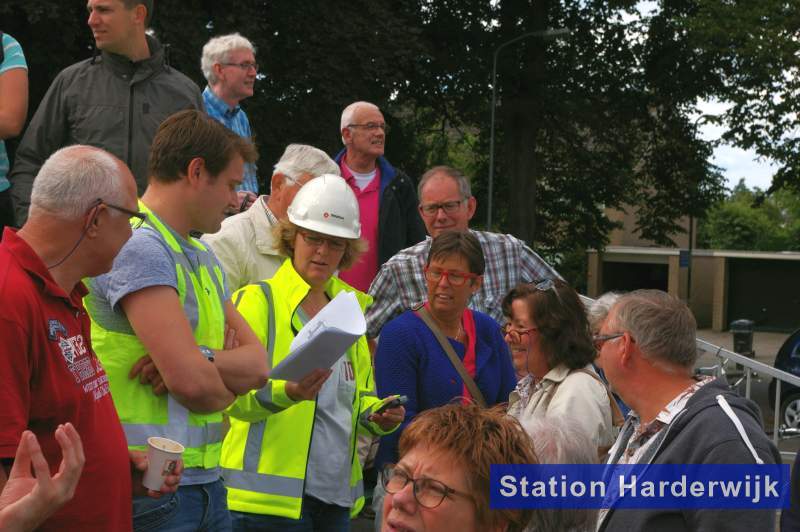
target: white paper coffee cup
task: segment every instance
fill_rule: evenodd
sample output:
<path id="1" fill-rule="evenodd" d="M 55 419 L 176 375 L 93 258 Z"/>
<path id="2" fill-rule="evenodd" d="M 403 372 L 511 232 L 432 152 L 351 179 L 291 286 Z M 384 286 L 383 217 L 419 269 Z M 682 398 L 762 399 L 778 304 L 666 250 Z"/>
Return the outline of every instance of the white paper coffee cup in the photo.
<path id="1" fill-rule="evenodd" d="M 143 484 L 145 488 L 156 491 L 159 491 L 163 484 L 165 477 L 173 472 L 184 450 L 184 445 L 166 438 L 156 436 L 148 438 L 148 468 L 144 475 Z"/>

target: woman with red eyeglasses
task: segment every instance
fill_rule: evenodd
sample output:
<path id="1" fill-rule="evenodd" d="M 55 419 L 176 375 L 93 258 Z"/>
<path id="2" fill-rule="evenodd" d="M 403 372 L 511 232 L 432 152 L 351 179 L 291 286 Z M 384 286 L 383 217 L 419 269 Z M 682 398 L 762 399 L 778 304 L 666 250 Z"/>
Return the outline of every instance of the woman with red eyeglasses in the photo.
<path id="1" fill-rule="evenodd" d="M 562 281 L 548 279 L 538 283 L 522 284 L 514 288 L 503 300 L 503 311 L 508 320 L 503 329 L 518 373 L 526 374 L 509 397 L 509 414 L 520 420 L 541 416 L 561 419 L 568 418 L 575 420 L 597 447 L 599 456 L 604 455 L 613 443 L 617 433 L 616 426 L 622 425 L 622 415 L 606 387 L 591 365 L 596 356 L 596 351 L 590 331 L 585 309 L 574 289 Z"/>
<path id="2" fill-rule="evenodd" d="M 426 264 L 427 302 L 419 308 L 408 310 L 390 322 L 382 329 L 375 358 L 376 385 L 379 398 L 397 394 L 407 396 L 406 413 L 399 430 L 382 438 L 375 462 L 376 469 L 380 471 L 384 463 L 396 463 L 398 459 L 398 443 L 402 430 L 420 412 L 446 404 L 458 398 L 487 406 L 505 402 L 516 383 L 509 352 L 497 323 L 488 315 L 468 309 L 471 297 L 480 289 L 485 265 L 482 249 L 477 239 L 469 232 L 448 231 L 437 236 L 432 242 Z M 377 514 L 380 510 L 379 493 L 372 504 Z"/>

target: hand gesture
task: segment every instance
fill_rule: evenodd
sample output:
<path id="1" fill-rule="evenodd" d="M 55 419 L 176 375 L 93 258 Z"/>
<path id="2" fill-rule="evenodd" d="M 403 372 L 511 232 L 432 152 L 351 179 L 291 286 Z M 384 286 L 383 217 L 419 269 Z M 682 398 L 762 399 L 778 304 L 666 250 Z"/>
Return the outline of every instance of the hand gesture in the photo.
<path id="1" fill-rule="evenodd" d="M 312 400 L 314 399 L 324 383 L 332 373 L 332 369 L 314 369 L 298 382 L 287 381 L 285 385 L 286 394 L 294 401 L 307 400 Z"/>
<path id="2" fill-rule="evenodd" d="M 129 379 L 134 379 L 138 376 L 141 384 L 151 386 L 153 395 L 163 395 L 169 392 L 157 368 L 149 355 L 145 355 L 134 364 L 129 373 Z"/>
<path id="3" fill-rule="evenodd" d="M 54 433 L 62 451 L 62 459 L 57 473 L 51 477 L 49 468 L 35 435 L 27 430 L 23 432 L 9 477 L 0 495 L 0 530 L 32 530 L 40 525 L 61 506 L 72 498 L 80 478 L 85 459 L 80 437 L 71 422 L 58 427 Z M 31 472 L 32 465 L 35 476 Z"/>
<path id="4" fill-rule="evenodd" d="M 402 422 L 405 416 L 405 409 L 402 405 L 394 408 L 388 409 L 379 414 L 371 414 L 368 419 L 377 424 L 385 431 L 391 430 Z"/>

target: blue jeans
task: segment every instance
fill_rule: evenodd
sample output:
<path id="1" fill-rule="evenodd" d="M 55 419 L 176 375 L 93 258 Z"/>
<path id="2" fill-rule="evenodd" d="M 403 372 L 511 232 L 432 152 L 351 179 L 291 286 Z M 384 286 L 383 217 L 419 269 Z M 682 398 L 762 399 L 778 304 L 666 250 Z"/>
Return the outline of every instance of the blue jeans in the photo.
<path id="1" fill-rule="evenodd" d="M 234 532 L 250 532 L 263 531 L 286 532 L 350 532 L 350 509 L 325 503 L 312 497 L 304 496 L 300 519 L 294 519 L 276 516 L 246 513 L 231 511 Z"/>
<path id="2" fill-rule="evenodd" d="M 149 532 L 153 531 L 174 532 L 228 532 L 232 530 L 230 515 L 227 506 L 227 496 L 225 487 L 221 479 L 217 481 L 205 484 L 181 486 L 175 494 L 157 499 L 146 497 L 135 497 L 133 503 L 133 527 L 136 532 Z"/>

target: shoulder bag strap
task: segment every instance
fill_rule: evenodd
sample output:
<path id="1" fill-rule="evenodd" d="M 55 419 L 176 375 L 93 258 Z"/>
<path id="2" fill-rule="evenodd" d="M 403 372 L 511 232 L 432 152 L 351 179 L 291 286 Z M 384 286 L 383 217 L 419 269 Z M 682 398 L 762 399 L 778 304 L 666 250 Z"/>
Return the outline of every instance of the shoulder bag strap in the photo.
<path id="1" fill-rule="evenodd" d="M 450 343 L 442 332 L 435 323 L 426 308 L 423 306 L 414 311 L 425 323 L 431 330 L 450 360 L 451 363 L 459 374 L 468 390 L 478 405 L 482 408 L 486 408 L 487 404 L 481 392 L 472 378 L 469 374 Z"/>

